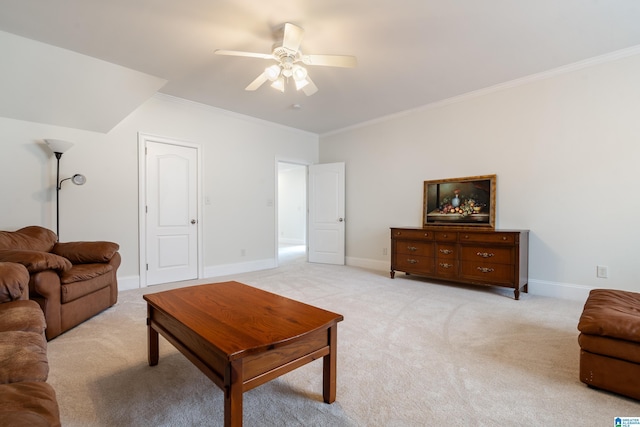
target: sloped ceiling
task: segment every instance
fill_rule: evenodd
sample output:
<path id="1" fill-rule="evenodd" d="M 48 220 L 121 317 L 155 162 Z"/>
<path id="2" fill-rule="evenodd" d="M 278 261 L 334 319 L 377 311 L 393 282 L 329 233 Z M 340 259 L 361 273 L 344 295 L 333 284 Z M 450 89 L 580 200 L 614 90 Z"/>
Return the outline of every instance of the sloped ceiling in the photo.
<path id="1" fill-rule="evenodd" d="M 0 69 L 0 116 L 106 133 L 165 85 L 166 80 L 101 60 L 0 31 L 0 50 L 3 64 Z"/>
<path id="2" fill-rule="evenodd" d="M 315 133 L 322 134 L 520 78 L 622 50 L 637 54 L 640 43 L 640 0 L 348 0 L 269 0 L 191 0 L 169 1 L 147 0 L 3 0 L 0 4 L 0 30 L 56 47 L 33 43 L 4 34 L 0 39 L 2 63 L 0 89 L 11 97 L 0 97 L 0 115 L 103 131 L 108 130 L 155 91 Z M 306 29 L 301 49 L 306 53 L 356 55 L 358 68 L 309 67 L 310 75 L 320 90 L 310 98 L 290 88 L 283 95 L 266 85 L 251 93 L 243 90 L 270 63 L 262 59 L 214 56 L 215 48 L 271 53 L 273 28 L 285 22 L 292 22 Z"/>

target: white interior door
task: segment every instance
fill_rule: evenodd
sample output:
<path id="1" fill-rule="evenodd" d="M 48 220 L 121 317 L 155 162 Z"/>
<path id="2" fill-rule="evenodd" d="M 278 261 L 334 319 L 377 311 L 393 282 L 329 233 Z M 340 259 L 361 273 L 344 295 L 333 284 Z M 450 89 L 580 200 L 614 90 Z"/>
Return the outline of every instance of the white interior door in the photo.
<path id="1" fill-rule="evenodd" d="M 175 281 L 194 279 L 198 277 L 198 245 L 197 164 L 197 148 L 146 140 L 146 284 L 150 285 Z"/>
<path id="2" fill-rule="evenodd" d="M 345 261 L 345 163 L 332 163 L 328 164 L 309 165 L 309 245 L 308 258 L 310 262 L 344 265 Z"/>

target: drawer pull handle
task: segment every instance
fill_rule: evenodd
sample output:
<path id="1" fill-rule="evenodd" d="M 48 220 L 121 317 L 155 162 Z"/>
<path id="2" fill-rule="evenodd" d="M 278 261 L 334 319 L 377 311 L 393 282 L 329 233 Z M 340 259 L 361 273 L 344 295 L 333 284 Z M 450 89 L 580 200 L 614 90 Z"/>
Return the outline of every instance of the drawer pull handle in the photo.
<path id="1" fill-rule="evenodd" d="M 407 262 L 410 264 L 414 264 L 418 263 L 418 260 L 412 259 L 407 259 Z"/>
<path id="2" fill-rule="evenodd" d="M 453 264 L 445 263 L 440 263 L 439 266 L 443 268 L 450 268 L 454 266 Z"/>
<path id="3" fill-rule="evenodd" d="M 417 249 L 417 248 L 412 246 L 408 246 L 407 249 L 411 251 L 416 251 Z"/>
<path id="4" fill-rule="evenodd" d="M 476 255 L 485 258 L 489 258 L 494 256 L 495 255 L 494 253 L 482 252 L 477 252 Z"/>
<path id="5" fill-rule="evenodd" d="M 489 273 L 494 271 L 494 269 L 493 268 L 481 267 L 477 267 L 477 271 L 478 270 L 483 273 Z"/>
<path id="6" fill-rule="evenodd" d="M 444 254 L 449 254 L 453 253 L 453 250 L 445 249 L 441 249 L 438 251 Z"/>

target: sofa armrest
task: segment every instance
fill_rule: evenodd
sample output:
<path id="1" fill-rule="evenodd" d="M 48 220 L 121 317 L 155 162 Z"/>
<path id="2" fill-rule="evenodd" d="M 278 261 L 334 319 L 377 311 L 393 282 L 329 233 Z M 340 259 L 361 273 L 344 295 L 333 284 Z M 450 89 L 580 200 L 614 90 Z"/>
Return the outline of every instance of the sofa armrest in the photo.
<path id="1" fill-rule="evenodd" d="M 71 262 L 63 257 L 50 253 L 32 250 L 16 250 L 8 249 L 6 250 L 0 250 L 0 262 L 9 262 L 18 263 L 24 265 L 31 274 L 47 270 L 54 270 L 60 272 L 70 269 L 72 266 Z"/>
<path id="2" fill-rule="evenodd" d="M 16 300 L 24 300 L 28 299 L 29 283 L 29 273 L 26 267 L 20 264 L 5 262 L 0 262 L 0 303 L 8 302 Z"/>
<path id="3" fill-rule="evenodd" d="M 108 263 L 119 249 L 119 245 L 113 242 L 99 241 L 90 241 L 86 242 L 72 242 L 56 243 L 52 249 L 52 253 L 63 257 L 67 259 L 73 264 L 98 263 Z"/>

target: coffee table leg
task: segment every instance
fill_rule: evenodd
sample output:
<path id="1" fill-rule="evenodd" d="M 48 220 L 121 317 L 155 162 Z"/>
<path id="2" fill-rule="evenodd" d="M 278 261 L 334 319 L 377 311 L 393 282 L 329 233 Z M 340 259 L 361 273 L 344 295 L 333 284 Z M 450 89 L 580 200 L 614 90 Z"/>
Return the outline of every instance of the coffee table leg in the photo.
<path id="1" fill-rule="evenodd" d="M 148 362 L 150 366 L 154 366 L 158 364 L 159 358 L 159 335 L 157 331 L 153 329 L 151 325 L 151 321 L 153 314 L 153 308 L 148 304 L 147 330 L 148 328 Z"/>
<path id="2" fill-rule="evenodd" d="M 228 366 L 225 375 L 225 382 L 226 386 L 224 402 L 224 427 L 241 427 L 243 414 L 243 370 L 242 359 L 231 362 Z"/>
<path id="3" fill-rule="evenodd" d="M 323 357 L 323 398 L 325 403 L 333 403 L 336 398 L 337 354 L 337 325 L 333 325 L 328 330 L 328 339 L 330 347 L 329 354 Z"/>

